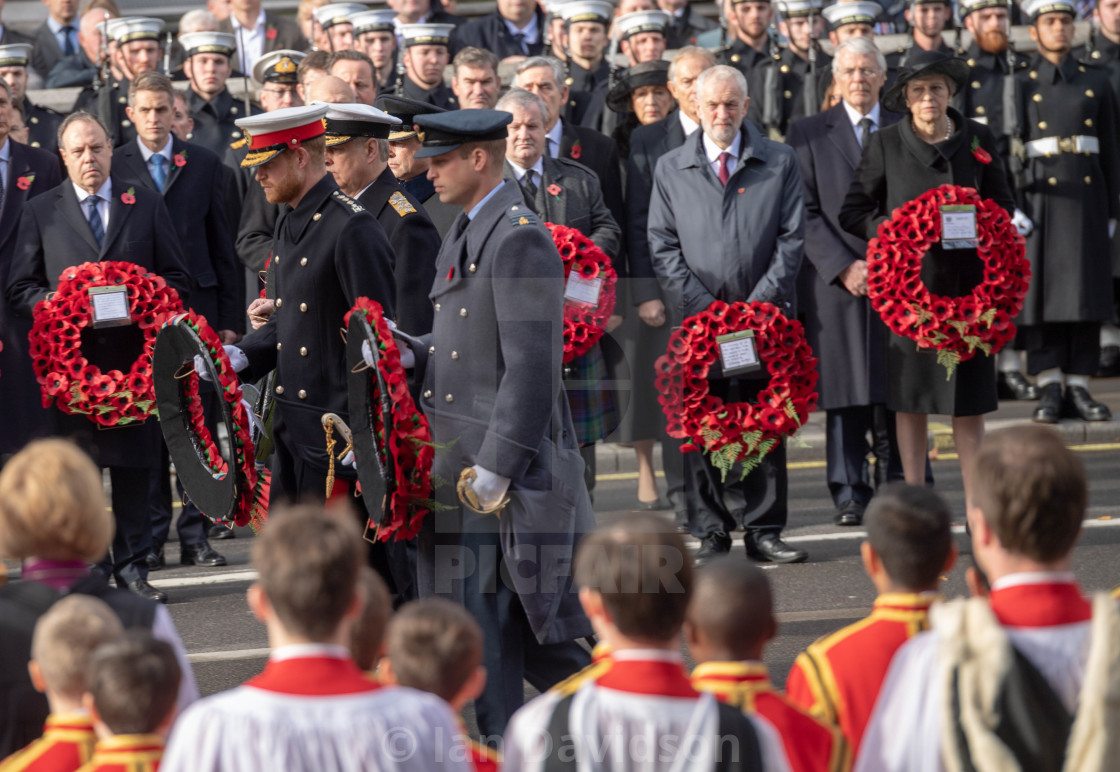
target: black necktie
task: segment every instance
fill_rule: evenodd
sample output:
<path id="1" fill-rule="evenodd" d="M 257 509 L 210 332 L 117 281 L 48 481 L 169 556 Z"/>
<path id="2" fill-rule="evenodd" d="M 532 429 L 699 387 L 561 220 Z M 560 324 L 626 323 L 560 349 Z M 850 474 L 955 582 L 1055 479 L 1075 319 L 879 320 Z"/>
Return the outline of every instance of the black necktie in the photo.
<path id="1" fill-rule="evenodd" d="M 65 25 L 60 28 L 60 30 L 64 35 L 63 55 L 70 56 L 76 53 L 71 35 L 76 29 L 70 25 Z"/>
<path id="2" fill-rule="evenodd" d="M 528 49 L 526 43 L 526 34 L 518 32 L 520 33 L 513 33 L 512 37 L 519 51 L 523 54 L 528 54 Z"/>
<path id="3" fill-rule="evenodd" d="M 866 148 L 870 140 L 872 121 L 869 117 L 864 117 L 859 121 L 860 129 L 860 142 L 861 148 Z"/>
<path id="4" fill-rule="evenodd" d="M 102 199 L 97 195 L 89 195 L 86 200 L 88 207 L 88 214 L 87 218 L 93 235 L 99 246 L 103 245 L 105 235 L 104 226 L 98 210 L 98 205 Z"/>
<path id="5" fill-rule="evenodd" d="M 532 204 L 535 200 L 538 188 L 537 187 L 533 180 L 534 170 L 531 169 L 526 172 L 521 181 L 522 187 L 527 199 L 528 203 Z"/>
<path id="6" fill-rule="evenodd" d="M 457 239 L 462 236 L 469 224 L 470 220 L 465 213 L 461 213 L 458 217 L 454 224 L 454 229 L 453 238 Z"/>

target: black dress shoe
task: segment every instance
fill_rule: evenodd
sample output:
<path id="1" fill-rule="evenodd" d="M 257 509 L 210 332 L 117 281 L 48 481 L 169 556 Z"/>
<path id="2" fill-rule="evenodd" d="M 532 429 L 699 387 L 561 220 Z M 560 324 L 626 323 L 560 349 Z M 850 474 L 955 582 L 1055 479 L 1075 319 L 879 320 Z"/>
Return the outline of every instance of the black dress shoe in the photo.
<path id="1" fill-rule="evenodd" d="M 1028 381 L 1020 372 L 999 372 L 997 382 L 998 399 L 1025 401 L 1031 401 L 1039 399 L 1039 389 Z"/>
<path id="2" fill-rule="evenodd" d="M 149 584 L 147 580 L 143 579 L 139 579 L 127 584 L 127 589 L 134 594 L 140 597 L 166 604 L 168 601 L 168 597 L 165 592 L 160 591 Z"/>
<path id="3" fill-rule="evenodd" d="M 217 540 L 232 539 L 236 537 L 234 530 L 223 525 L 212 525 L 209 529 L 207 534 L 209 539 Z"/>
<path id="4" fill-rule="evenodd" d="M 720 531 L 716 531 L 700 540 L 701 546 L 694 558 L 696 564 L 701 565 L 709 561 L 726 555 L 730 552 L 731 546 L 731 540 L 727 533 Z"/>
<path id="5" fill-rule="evenodd" d="M 1065 405 L 1068 416 L 1078 418 L 1083 421 L 1092 422 L 1106 421 L 1111 419 L 1111 412 L 1107 406 L 1093 399 L 1086 388 L 1079 386 L 1068 386 L 1065 391 Z"/>
<path id="6" fill-rule="evenodd" d="M 745 538 L 746 551 L 749 557 L 759 562 L 788 563 L 797 563 L 807 561 L 808 553 L 802 550 L 789 546 L 781 540 L 778 534 L 772 533 L 767 533 L 753 538 L 748 534 Z"/>
<path id="7" fill-rule="evenodd" d="M 659 498 L 649 502 L 644 502 L 639 499 L 637 501 L 636 509 L 644 511 L 660 511 L 670 509 L 670 504 Z"/>
<path id="8" fill-rule="evenodd" d="M 146 561 L 149 571 L 156 571 L 162 569 L 166 566 L 163 549 L 149 553 L 146 559 Z"/>
<path id="9" fill-rule="evenodd" d="M 1106 346 L 1101 349 L 1099 364 L 1099 369 L 1095 377 L 1114 377 L 1120 374 L 1120 347 L 1114 346 Z"/>
<path id="10" fill-rule="evenodd" d="M 1060 383 L 1050 383 L 1040 388 L 1039 403 L 1032 416 L 1033 421 L 1045 424 L 1057 424 L 1061 416 L 1062 406 L 1062 392 Z"/>
<path id="11" fill-rule="evenodd" d="M 194 545 L 184 545 L 181 549 L 181 564 L 186 565 L 207 566 L 211 567 L 228 565 L 226 558 L 215 551 L 206 540 Z"/>
<path id="12" fill-rule="evenodd" d="M 853 500 L 849 500 L 842 503 L 838 508 L 835 518 L 836 525 L 841 526 L 860 526 L 865 509 L 865 505 L 859 503 Z"/>

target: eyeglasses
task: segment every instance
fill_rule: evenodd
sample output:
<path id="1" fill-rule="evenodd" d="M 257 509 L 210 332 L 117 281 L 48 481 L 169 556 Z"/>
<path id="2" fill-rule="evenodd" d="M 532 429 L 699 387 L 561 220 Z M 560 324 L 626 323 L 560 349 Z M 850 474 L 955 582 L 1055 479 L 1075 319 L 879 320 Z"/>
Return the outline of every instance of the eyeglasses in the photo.
<path id="1" fill-rule="evenodd" d="M 295 87 L 289 88 L 262 88 L 260 92 L 276 95 L 277 97 L 290 96 L 296 95 L 297 91 Z"/>
<path id="2" fill-rule="evenodd" d="M 858 73 L 865 79 L 871 80 L 880 74 L 879 68 L 845 68 L 837 70 L 837 75 L 845 79 L 851 79 Z"/>

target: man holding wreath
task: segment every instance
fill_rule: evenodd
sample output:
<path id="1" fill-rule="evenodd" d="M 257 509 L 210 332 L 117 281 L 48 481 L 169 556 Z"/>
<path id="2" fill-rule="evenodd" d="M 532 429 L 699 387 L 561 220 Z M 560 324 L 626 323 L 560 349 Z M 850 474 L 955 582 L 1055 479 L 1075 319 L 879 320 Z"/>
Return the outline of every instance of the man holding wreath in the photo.
<path id="1" fill-rule="evenodd" d="M 804 251 L 804 203 L 799 165 L 794 150 L 765 138 L 746 117 L 750 101 L 745 77 L 733 67 L 720 65 L 702 72 L 696 81 L 701 129 L 658 161 L 647 226 L 653 264 L 670 303 L 675 303 L 684 318 L 705 310 L 714 300 L 774 303 L 786 317 L 793 317 L 797 277 Z M 780 443 L 742 480 L 738 469 L 731 470 L 725 483 L 720 472 L 699 453 L 685 454 L 685 482 L 690 532 L 702 541 L 698 561 L 730 552 L 730 533 L 738 524 L 746 527 L 745 543 L 748 555 L 758 560 L 785 563 L 805 561 L 808 553 L 785 544 L 779 537 L 787 519 L 787 475 L 784 446 Z M 710 393 L 726 401 L 752 401 L 766 381 L 719 377 L 711 378 Z"/>

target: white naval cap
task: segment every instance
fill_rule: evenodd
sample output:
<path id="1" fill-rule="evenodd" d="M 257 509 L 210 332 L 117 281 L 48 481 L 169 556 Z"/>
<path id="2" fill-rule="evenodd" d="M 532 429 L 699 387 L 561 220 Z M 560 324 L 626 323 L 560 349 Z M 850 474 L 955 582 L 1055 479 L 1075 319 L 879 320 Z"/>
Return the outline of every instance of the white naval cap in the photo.
<path id="1" fill-rule="evenodd" d="M 823 8 L 823 0 L 781 0 L 777 3 L 779 12 L 783 18 L 791 18 L 806 17 L 812 15 L 820 15 Z"/>
<path id="2" fill-rule="evenodd" d="M 972 12 L 987 8 L 1010 8 L 1010 0 L 958 0 L 959 19 L 962 19 Z"/>
<path id="3" fill-rule="evenodd" d="M 400 30 L 405 46 L 422 45 L 448 45 L 451 32 L 455 26 L 451 24 L 417 23 L 415 24 L 401 24 Z"/>
<path id="4" fill-rule="evenodd" d="M 863 24 L 874 25 L 882 11 L 882 6 L 877 2 L 870 0 L 856 0 L 852 2 L 839 2 L 823 9 L 822 14 L 829 23 L 831 30 L 850 24 Z"/>
<path id="5" fill-rule="evenodd" d="M 1055 12 L 1067 13 L 1077 17 L 1078 13 L 1076 5 L 1070 0 L 1024 0 L 1021 5 L 1021 10 L 1031 23 L 1037 20 L 1043 14 Z"/>
<path id="6" fill-rule="evenodd" d="M 350 16 L 368 10 L 367 6 L 356 3 L 333 3 L 316 8 L 313 12 L 314 20 L 325 30 L 337 25 L 351 23 Z"/>
<path id="7" fill-rule="evenodd" d="M 0 45 L 0 66 L 27 66 L 33 47 L 31 43 L 14 43 L 12 44 Z"/>
<path id="8" fill-rule="evenodd" d="M 619 17 L 615 21 L 615 27 L 618 32 L 620 40 L 625 40 L 634 35 L 646 32 L 658 32 L 664 34 L 671 21 L 670 15 L 664 11 L 656 10 L 643 10 L 629 13 Z"/>
<path id="9" fill-rule="evenodd" d="M 232 56 L 236 48 L 236 37 L 231 33 L 212 31 L 200 31 L 180 34 L 178 38 L 179 44 L 184 50 L 187 57 L 202 53 L 211 53 Z"/>
<path id="10" fill-rule="evenodd" d="M 154 40 L 158 41 L 164 28 L 164 22 L 156 18 L 135 16 L 110 19 L 106 26 L 108 38 L 114 40 L 119 44 L 140 40 Z"/>
<path id="11" fill-rule="evenodd" d="M 392 127 L 402 124 L 401 119 L 372 106 L 358 103 L 325 103 L 316 101 L 311 103 L 312 106 L 325 104 L 327 108 L 325 117 L 326 123 L 326 143 L 328 147 L 344 144 L 357 137 L 369 137 L 388 139 Z"/>
<path id="12" fill-rule="evenodd" d="M 614 7 L 611 3 L 604 0 L 571 0 L 561 5 L 559 11 L 560 16 L 568 23 L 583 22 L 598 22 L 608 26 L 613 16 Z"/>
<path id="13" fill-rule="evenodd" d="M 285 150 L 298 148 L 302 142 L 325 134 L 325 117 L 328 106 L 322 102 L 312 105 L 284 108 L 253 116 L 249 116 L 236 120 L 234 124 L 244 132 L 249 142 L 248 153 L 240 165 L 247 168 L 257 166 L 271 160 Z"/>
<path id="14" fill-rule="evenodd" d="M 350 15 L 349 20 L 353 27 L 353 35 L 357 35 L 369 32 L 384 31 L 395 32 L 396 28 L 395 22 L 396 12 L 391 9 L 383 9 L 379 10 L 366 10 Z"/>
<path id="15" fill-rule="evenodd" d="M 298 65 L 305 58 L 306 54 L 299 51 L 288 49 L 279 49 L 265 54 L 253 62 L 251 75 L 255 81 L 262 84 L 268 82 L 293 84 L 298 82 Z"/>

